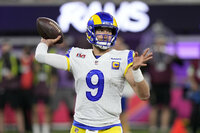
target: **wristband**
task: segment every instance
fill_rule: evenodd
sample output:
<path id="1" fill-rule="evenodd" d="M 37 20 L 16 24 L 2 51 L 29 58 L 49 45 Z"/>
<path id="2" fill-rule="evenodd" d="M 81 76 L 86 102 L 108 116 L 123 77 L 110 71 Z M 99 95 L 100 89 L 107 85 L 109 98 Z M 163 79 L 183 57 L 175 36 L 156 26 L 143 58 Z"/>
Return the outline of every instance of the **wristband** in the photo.
<path id="1" fill-rule="evenodd" d="M 143 74 L 142 73 L 139 67 L 137 70 L 133 70 L 132 72 L 133 72 L 134 81 L 137 82 L 142 82 L 140 81 L 144 80 Z"/>

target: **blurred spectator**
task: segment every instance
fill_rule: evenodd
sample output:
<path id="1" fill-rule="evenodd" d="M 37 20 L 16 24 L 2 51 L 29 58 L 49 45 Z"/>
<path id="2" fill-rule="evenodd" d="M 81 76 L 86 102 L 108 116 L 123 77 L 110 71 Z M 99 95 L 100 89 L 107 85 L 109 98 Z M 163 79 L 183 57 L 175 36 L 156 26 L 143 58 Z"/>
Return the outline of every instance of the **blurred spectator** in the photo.
<path id="1" fill-rule="evenodd" d="M 21 72 L 20 79 L 20 103 L 23 110 L 25 125 L 25 129 L 29 131 L 31 131 L 31 112 L 33 97 L 32 93 L 33 85 L 33 54 L 31 54 L 31 52 L 30 47 L 27 46 L 22 49 L 22 53 L 20 57 L 20 74 Z"/>
<path id="2" fill-rule="evenodd" d="M 148 48 L 152 48 L 155 46 L 151 44 L 155 43 L 154 42 L 156 37 L 160 35 L 166 36 L 164 37 L 167 39 L 167 43 L 174 43 L 176 40 L 176 36 L 168 27 L 164 25 L 164 23 L 159 20 L 158 20 L 142 35 L 141 42 L 137 49 L 138 49 L 139 52 L 143 52 L 144 49 Z"/>
<path id="3" fill-rule="evenodd" d="M 52 113 L 56 111 L 60 102 L 64 102 L 68 109 L 70 114 L 70 124 L 72 124 L 73 117 L 74 113 L 75 95 L 74 83 L 74 79 L 72 74 L 70 72 L 58 69 L 57 72 L 58 79 L 56 90 L 54 90 L 52 94 L 53 94 L 51 105 Z M 60 55 L 65 55 L 68 50 L 70 47 L 71 42 L 70 41 L 68 37 L 65 42 L 59 45 L 58 46 L 57 53 L 62 54 Z"/>
<path id="4" fill-rule="evenodd" d="M 158 128 L 157 123 L 159 111 L 161 112 L 161 121 L 160 125 L 161 131 L 163 133 L 167 133 L 169 129 L 170 113 L 170 105 L 169 107 L 170 101 L 170 91 L 171 87 L 172 71 L 172 64 L 173 58 L 165 52 L 165 46 L 167 42 L 166 37 L 162 35 L 155 36 L 155 40 L 153 46 L 154 59 L 150 62 L 149 71 L 151 83 L 151 92 L 150 103 L 152 107 L 150 114 L 149 123 L 150 121 L 150 132 L 152 133 L 156 133 Z"/>
<path id="5" fill-rule="evenodd" d="M 172 67 L 173 75 L 172 79 L 171 80 L 171 87 L 172 89 L 170 94 L 171 96 L 171 101 L 170 105 L 172 109 L 172 117 L 171 122 L 173 122 L 173 125 L 171 126 L 174 126 L 175 122 L 174 120 L 176 119 L 183 118 L 189 118 L 191 109 L 190 106 L 191 105 L 190 102 L 186 96 L 189 89 L 188 88 L 188 77 L 187 70 L 189 66 L 189 62 L 186 60 L 181 59 L 177 57 L 175 57 L 173 61 Z M 184 106 L 186 108 L 183 108 L 183 104 Z"/>
<path id="6" fill-rule="evenodd" d="M 151 111 L 149 117 L 149 129 L 151 133 L 156 133 L 158 130 L 158 126 L 160 126 L 160 129 L 162 133 L 167 133 L 169 129 L 169 124 L 171 115 L 170 102 L 171 98 L 170 97 L 171 82 L 173 75 L 172 65 L 175 58 L 171 56 L 167 53 L 166 52 L 165 48 L 168 43 L 175 43 L 176 39 L 175 35 L 168 27 L 164 25 L 164 23 L 159 20 L 158 20 L 144 33 L 141 39 L 141 43 L 138 47 L 138 51 L 140 52 L 144 49 L 150 47 L 153 53 L 153 58 L 149 63 L 148 72 L 151 84 L 151 94 L 150 99 Z M 161 117 L 158 116 L 161 115 Z"/>
<path id="7" fill-rule="evenodd" d="M 133 94 L 133 90 L 130 86 L 126 80 L 124 87 L 124 89 L 121 101 L 122 105 L 121 104 L 122 108 L 122 112 L 120 116 L 120 118 L 122 125 L 123 131 L 124 133 L 128 133 L 132 132 L 130 130 L 128 118 L 127 114 L 128 104 L 128 100 Z M 128 45 L 125 43 L 123 38 L 119 36 L 118 36 L 117 40 L 113 48 L 117 50 L 124 50 L 129 49 Z"/>
<path id="8" fill-rule="evenodd" d="M 47 65 L 36 63 L 38 62 L 34 62 L 34 87 L 33 91 L 34 97 L 33 108 L 32 115 L 33 133 L 50 133 L 50 111 L 49 107 L 50 101 L 50 90 L 53 85 L 56 74 L 56 73 L 55 69 Z M 39 113 L 41 108 L 39 108 L 42 102 L 44 106 L 43 110 L 44 116 L 41 122 L 41 124 L 39 120 Z M 40 123 L 41 125 L 41 130 L 40 127 Z"/>
<path id="9" fill-rule="evenodd" d="M 199 59 L 191 61 L 191 65 L 190 65 L 188 73 L 190 81 L 192 92 L 190 95 L 190 97 L 192 100 L 193 105 L 192 107 L 192 111 L 190 123 L 191 125 L 192 133 L 197 133 L 198 128 L 200 124 L 200 60 Z"/>
<path id="10" fill-rule="evenodd" d="M 0 133 L 3 133 L 4 131 L 4 111 L 3 113 L 6 104 L 8 103 L 13 108 L 16 113 L 17 128 L 18 128 L 19 133 L 23 133 L 25 132 L 23 118 L 22 112 L 19 106 L 19 67 L 19 63 L 17 59 L 13 54 L 12 56 L 12 49 L 11 45 L 7 42 L 3 42 L 1 49 L 2 55 L 0 59 Z"/>

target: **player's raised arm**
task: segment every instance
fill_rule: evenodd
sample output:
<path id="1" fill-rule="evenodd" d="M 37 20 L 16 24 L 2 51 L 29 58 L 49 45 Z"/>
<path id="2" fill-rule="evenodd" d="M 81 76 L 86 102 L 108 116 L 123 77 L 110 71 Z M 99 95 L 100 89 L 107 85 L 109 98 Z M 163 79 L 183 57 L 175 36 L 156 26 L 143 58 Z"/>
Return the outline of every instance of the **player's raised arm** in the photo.
<path id="1" fill-rule="evenodd" d="M 136 54 L 134 58 L 132 67 L 130 67 L 127 71 L 126 75 L 125 76 L 126 79 L 134 90 L 137 95 L 141 100 L 145 100 L 149 99 L 150 95 L 150 89 L 148 84 L 144 78 L 142 73 L 140 69 L 141 66 L 145 66 L 148 64 L 144 63 L 152 58 L 152 53 L 148 54 L 147 54 L 149 50 L 150 49 L 146 49 L 144 53 L 140 56 L 139 57 L 137 51 Z"/>
<path id="2" fill-rule="evenodd" d="M 35 52 L 35 58 L 38 62 L 47 64 L 56 68 L 66 70 L 68 69 L 68 66 L 66 56 L 60 55 L 58 54 L 48 53 L 48 47 L 54 44 L 59 40 L 61 36 L 59 36 L 55 39 L 44 39 L 42 38 L 40 43 L 38 45 Z"/>

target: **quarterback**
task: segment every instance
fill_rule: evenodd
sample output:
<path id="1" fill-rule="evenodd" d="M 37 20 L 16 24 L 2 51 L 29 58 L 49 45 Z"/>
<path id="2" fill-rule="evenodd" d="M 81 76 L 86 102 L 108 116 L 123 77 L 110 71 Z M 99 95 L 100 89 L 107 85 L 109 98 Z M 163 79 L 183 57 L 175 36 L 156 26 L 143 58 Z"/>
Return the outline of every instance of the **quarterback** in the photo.
<path id="1" fill-rule="evenodd" d="M 116 21 L 114 17 L 109 14 L 105 12 L 98 12 L 90 18 L 87 25 L 87 29 L 86 33 L 87 39 L 92 45 L 93 49 L 85 49 L 73 47 L 69 50 L 65 56 L 57 54 L 52 53 L 48 53 L 48 47 L 52 45 L 60 39 L 60 35 L 55 39 L 44 39 L 42 38 L 36 49 L 35 56 L 36 60 L 41 63 L 45 63 L 59 69 L 63 69 L 72 72 L 75 79 L 75 90 L 77 95 L 76 100 L 75 108 L 74 121 L 70 133 L 121 133 L 123 132 L 119 118 L 121 111 L 121 98 L 124 86 L 125 79 L 130 85 L 134 90 L 138 97 L 142 100 L 146 100 L 150 97 L 149 88 L 148 84 L 144 78 L 140 69 L 141 66 L 146 66 L 146 62 L 152 58 L 152 53 L 148 53 L 149 49 L 145 50 L 142 55 L 138 56 L 138 53 L 131 50 L 118 51 L 111 48 L 114 46 L 118 33 L 118 26 Z"/>

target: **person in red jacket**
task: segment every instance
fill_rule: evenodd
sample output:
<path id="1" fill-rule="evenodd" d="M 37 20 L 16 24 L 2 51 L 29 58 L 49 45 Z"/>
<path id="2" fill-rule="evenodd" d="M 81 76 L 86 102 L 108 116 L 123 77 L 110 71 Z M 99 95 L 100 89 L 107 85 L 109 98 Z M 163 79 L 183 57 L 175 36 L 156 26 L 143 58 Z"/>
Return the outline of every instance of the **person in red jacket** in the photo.
<path id="1" fill-rule="evenodd" d="M 31 113 L 33 94 L 32 96 L 33 84 L 33 53 L 32 55 L 30 47 L 24 47 L 26 48 L 22 49 L 22 53 L 20 57 L 20 105 L 23 110 L 25 124 L 25 128 L 27 131 L 31 131 Z"/>

